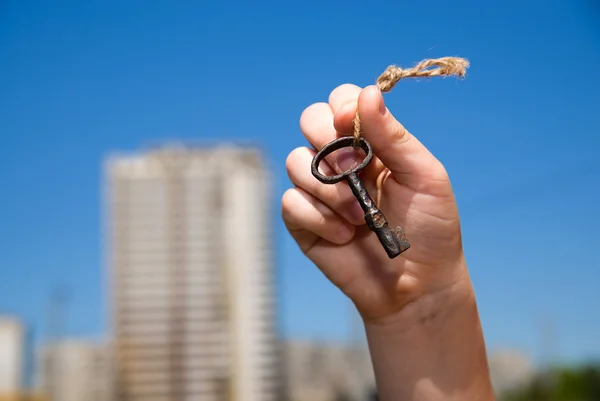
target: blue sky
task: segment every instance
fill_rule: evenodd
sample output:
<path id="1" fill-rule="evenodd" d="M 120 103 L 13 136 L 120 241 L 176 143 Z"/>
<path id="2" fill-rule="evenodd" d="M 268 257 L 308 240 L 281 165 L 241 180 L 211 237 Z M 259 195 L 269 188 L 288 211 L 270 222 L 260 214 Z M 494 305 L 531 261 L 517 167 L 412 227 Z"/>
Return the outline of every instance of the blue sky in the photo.
<path id="1" fill-rule="evenodd" d="M 429 2 L 425 5 L 406 1 L 198 2 L 2 1 L 0 17 L 0 312 L 21 315 L 40 339 L 44 334 L 44 314 L 48 295 L 57 284 L 71 288 L 68 333 L 72 336 L 99 337 L 107 331 L 101 233 L 101 162 L 107 151 L 135 150 L 151 142 L 171 139 L 253 141 L 263 147 L 273 169 L 275 183 L 273 203 L 282 332 L 289 338 L 349 339 L 351 310 L 343 297 L 299 252 L 279 221 L 279 197 L 289 185 L 283 164 L 289 151 L 305 143 L 297 125 L 301 111 L 313 102 L 326 100 L 331 89 L 344 82 L 369 85 L 390 64 L 411 65 L 424 58 L 454 55 L 468 58 L 472 64 L 466 79 L 403 80 L 385 99 L 391 111 L 441 159 L 449 170 L 461 211 L 466 250 L 488 344 L 492 348 L 517 348 L 536 357 L 547 356 L 540 342 L 540 321 L 554 322 L 555 339 L 549 352 L 555 357 L 576 361 L 600 356 L 600 257 L 598 251 L 600 216 L 600 77 L 600 8 L 590 1 Z"/>

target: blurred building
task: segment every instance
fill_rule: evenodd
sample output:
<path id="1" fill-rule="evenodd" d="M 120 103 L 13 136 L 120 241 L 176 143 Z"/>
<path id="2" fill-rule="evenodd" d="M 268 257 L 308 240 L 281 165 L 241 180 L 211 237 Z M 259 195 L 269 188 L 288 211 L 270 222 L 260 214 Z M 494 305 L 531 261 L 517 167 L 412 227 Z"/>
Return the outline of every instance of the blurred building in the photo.
<path id="1" fill-rule="evenodd" d="M 36 385 L 46 401 L 115 401 L 114 386 L 112 348 L 107 344 L 81 340 L 64 340 L 43 345 L 39 351 L 37 363 Z"/>
<path id="2" fill-rule="evenodd" d="M 120 400 L 129 401 L 218 401 L 222 400 L 265 401 L 279 399 L 279 362 L 275 332 L 270 224 L 270 179 L 259 152 L 242 148 L 193 148 L 165 147 L 138 154 L 110 157 L 106 162 L 108 216 L 106 229 L 110 270 L 112 322 L 118 366 L 118 385 Z"/>
<path id="3" fill-rule="evenodd" d="M 4 316 L 0 316 L 0 399 L 9 399 L 22 391 L 24 362 L 23 359 L 23 350 L 25 338 L 24 328 L 19 320 L 12 317 Z"/>
<path id="4" fill-rule="evenodd" d="M 488 361 L 492 383 L 495 393 L 499 395 L 507 391 L 515 389 L 528 384 L 534 378 L 536 371 L 535 367 L 531 359 L 526 355 L 514 350 L 499 350 L 489 352 Z"/>
<path id="5" fill-rule="evenodd" d="M 354 401 L 371 401 L 376 388 L 373 369 L 368 349 L 367 347 L 343 344 L 291 341 L 286 344 L 287 386 L 289 393 L 289 401 L 335 401 L 339 400 Z"/>

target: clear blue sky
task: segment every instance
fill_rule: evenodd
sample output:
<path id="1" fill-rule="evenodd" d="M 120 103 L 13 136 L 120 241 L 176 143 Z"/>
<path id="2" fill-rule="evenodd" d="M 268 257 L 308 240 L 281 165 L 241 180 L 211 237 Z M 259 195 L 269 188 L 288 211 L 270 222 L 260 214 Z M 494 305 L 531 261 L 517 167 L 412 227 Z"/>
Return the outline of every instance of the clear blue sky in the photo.
<path id="1" fill-rule="evenodd" d="M 72 290 L 68 332 L 74 336 L 102 336 L 107 329 L 101 250 L 101 160 L 111 150 L 135 150 L 151 141 L 168 139 L 253 140 L 264 146 L 275 176 L 274 210 L 277 244 L 281 326 L 286 337 L 348 339 L 350 326 L 348 303 L 299 252 L 279 221 L 279 197 L 289 185 L 283 164 L 289 151 L 305 142 L 297 126 L 301 111 L 312 102 L 326 100 L 330 90 L 343 82 L 370 85 L 388 64 L 410 65 L 424 58 L 452 55 L 470 58 L 472 65 L 465 80 L 402 81 L 385 99 L 395 115 L 445 163 L 451 175 L 461 210 L 467 256 L 478 296 L 487 342 L 491 348 L 512 347 L 540 356 L 539 321 L 549 317 L 556 325 L 555 356 L 573 360 L 600 356 L 600 257 L 599 253 L 600 199 L 600 8 L 591 1 L 504 1 L 500 2 L 392 1 L 201 2 L 83 1 L 43 2 L 4 0 L 0 6 L 0 311 L 21 315 L 39 336 L 43 334 L 45 302 L 54 285 L 65 284 Z"/>

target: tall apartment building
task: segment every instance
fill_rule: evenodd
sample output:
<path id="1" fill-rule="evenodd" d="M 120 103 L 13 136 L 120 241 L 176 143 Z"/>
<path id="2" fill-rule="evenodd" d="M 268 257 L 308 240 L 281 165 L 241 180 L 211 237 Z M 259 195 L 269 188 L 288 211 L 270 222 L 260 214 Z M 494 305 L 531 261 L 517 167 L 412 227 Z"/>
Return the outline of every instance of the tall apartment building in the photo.
<path id="1" fill-rule="evenodd" d="M 42 345 L 38 352 L 36 378 L 36 386 L 41 393 L 45 401 L 115 401 L 114 384 L 114 370 L 111 344 L 99 342 L 82 340 L 61 340 Z"/>
<path id="2" fill-rule="evenodd" d="M 275 325 L 270 228 L 270 179 L 260 153 L 252 149 L 229 147 L 203 148 L 163 147 L 138 154 L 110 157 L 106 163 L 108 214 L 107 237 L 113 319 L 112 323 L 116 347 L 120 401 L 269 401 L 279 399 L 280 369 Z"/>
<path id="3" fill-rule="evenodd" d="M 20 321 L 14 318 L 5 316 L 0 316 L 0 398 L 9 398 L 21 392 L 22 388 L 22 374 L 24 367 L 23 357 L 24 339 L 25 338 L 24 329 Z"/>

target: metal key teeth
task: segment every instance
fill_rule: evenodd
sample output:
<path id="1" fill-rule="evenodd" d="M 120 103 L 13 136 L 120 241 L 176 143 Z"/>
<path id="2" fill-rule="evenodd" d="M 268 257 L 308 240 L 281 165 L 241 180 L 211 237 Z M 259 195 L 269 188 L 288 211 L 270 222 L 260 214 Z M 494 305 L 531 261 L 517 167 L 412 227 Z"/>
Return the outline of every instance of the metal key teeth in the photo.
<path id="1" fill-rule="evenodd" d="M 398 235 L 396 230 L 385 226 L 377 229 L 372 230 L 377 236 L 379 240 L 386 252 L 389 258 L 392 259 L 396 257 L 409 248 L 410 244 L 406 241 L 401 240 Z"/>
<path id="2" fill-rule="evenodd" d="M 406 235 L 404 230 L 399 226 L 398 226 L 394 229 L 392 229 L 392 232 L 395 238 L 399 245 L 400 251 L 401 252 L 403 252 L 409 249 L 411 245 Z"/>

